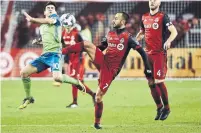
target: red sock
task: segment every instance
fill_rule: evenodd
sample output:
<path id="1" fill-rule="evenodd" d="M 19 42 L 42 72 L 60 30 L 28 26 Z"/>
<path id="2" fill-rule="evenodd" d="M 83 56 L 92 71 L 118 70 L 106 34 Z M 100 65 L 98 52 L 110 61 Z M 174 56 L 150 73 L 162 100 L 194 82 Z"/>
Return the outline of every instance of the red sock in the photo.
<path id="1" fill-rule="evenodd" d="M 77 86 L 72 85 L 72 93 L 73 99 L 73 103 L 77 104 L 77 103 L 78 89 L 75 87 Z"/>
<path id="2" fill-rule="evenodd" d="M 102 116 L 103 106 L 103 102 L 99 102 L 101 103 L 96 103 L 95 108 L 95 123 L 96 123 L 100 124 L 101 116 Z"/>
<path id="3" fill-rule="evenodd" d="M 161 94 L 161 92 L 158 86 L 156 85 L 150 85 L 149 88 L 150 86 L 151 94 L 156 104 L 157 108 L 161 108 L 162 107 L 161 98 L 160 100 Z"/>
<path id="4" fill-rule="evenodd" d="M 76 43 L 75 45 L 68 46 L 62 49 L 62 54 L 73 53 L 78 53 L 82 51 L 83 51 L 84 46 L 83 42 L 78 42 L 80 43 Z"/>
<path id="5" fill-rule="evenodd" d="M 84 84 L 84 85 L 86 89 L 86 93 L 92 96 L 92 98 L 95 94 L 89 87 Z"/>
<path id="6" fill-rule="evenodd" d="M 163 82 L 156 85 L 160 88 L 161 92 L 161 95 L 163 103 L 166 109 L 169 109 L 168 94 L 167 89 L 164 83 L 165 82 Z"/>

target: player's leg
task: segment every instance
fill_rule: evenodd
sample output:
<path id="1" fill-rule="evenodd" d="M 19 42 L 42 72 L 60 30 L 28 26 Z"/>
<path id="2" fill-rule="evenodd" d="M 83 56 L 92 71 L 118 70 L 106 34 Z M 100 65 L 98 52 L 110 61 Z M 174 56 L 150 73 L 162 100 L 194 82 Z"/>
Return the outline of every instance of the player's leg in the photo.
<path id="1" fill-rule="evenodd" d="M 149 87 L 151 91 L 152 98 L 153 98 L 155 103 L 157 107 L 157 113 L 155 117 L 155 120 L 159 120 L 160 117 L 162 113 L 162 110 L 163 106 L 161 100 L 161 92 L 158 86 L 157 87 L 154 80 L 154 76 L 153 78 L 147 78 Z M 153 66 L 155 58 L 154 60 L 154 57 L 152 55 L 148 55 L 149 62 L 151 67 L 152 67 L 152 72 L 154 72 L 154 66 Z"/>
<path id="2" fill-rule="evenodd" d="M 78 92 L 78 88 L 74 85 L 72 85 L 72 94 L 73 102 L 71 103 L 67 106 L 65 107 L 68 108 L 76 108 L 78 106 L 77 103 Z M 70 76 L 76 79 L 77 79 L 77 72 L 76 69 L 75 71 L 76 67 L 78 67 L 78 65 L 80 64 L 71 62 L 69 67 L 70 71 Z"/>
<path id="3" fill-rule="evenodd" d="M 162 110 L 162 114 L 160 118 L 160 120 L 165 120 L 168 116 L 170 112 L 170 110 L 168 98 L 168 94 L 167 89 L 164 83 L 165 78 L 167 70 L 167 59 L 166 55 L 161 54 L 161 55 L 156 58 L 161 58 L 157 60 L 156 59 L 154 66 L 155 71 L 154 74 L 156 86 L 160 89 L 161 93 L 161 97 L 164 107 Z"/>
<path id="4" fill-rule="evenodd" d="M 82 58 L 78 69 L 79 73 L 77 76 L 80 81 L 83 81 L 81 82 L 85 85 L 86 91 L 86 93 L 90 95 L 92 98 L 92 100 L 95 106 L 95 95 L 96 93 L 91 90 L 84 82 L 84 75 L 85 71 L 84 64 L 85 64 L 84 55 Z"/>
<path id="5" fill-rule="evenodd" d="M 93 62 L 95 58 L 96 48 L 96 47 L 93 43 L 86 41 L 82 41 L 84 42 L 77 43 L 74 45 L 72 45 L 62 49 L 62 53 L 64 54 L 69 53 L 73 53 L 77 52 L 78 53 L 84 50 L 85 51 L 86 51 L 88 55 L 89 55 Z"/>
<path id="6" fill-rule="evenodd" d="M 78 107 L 77 100 L 78 92 L 78 88 L 74 85 L 72 85 L 72 94 L 73 102 L 66 106 L 66 108 L 74 108 Z"/>
<path id="7" fill-rule="evenodd" d="M 49 60 L 50 60 L 47 64 L 51 67 L 52 71 L 52 74 L 54 81 L 64 83 L 68 83 L 74 85 L 81 91 L 85 93 L 86 91 L 86 89 L 84 85 L 79 80 L 69 76 L 65 74 L 62 74 L 61 71 L 61 56 L 58 54 L 53 53 L 52 53 L 50 58 L 49 56 Z"/>
<path id="8" fill-rule="evenodd" d="M 95 118 L 94 127 L 97 129 L 101 129 L 100 124 L 101 119 L 103 111 L 103 105 L 104 107 L 103 101 L 103 97 L 107 91 L 114 77 L 113 76 L 113 75 L 110 70 L 109 70 L 107 65 L 106 62 L 103 61 L 100 69 L 101 69 L 99 77 L 99 87 L 96 93 L 96 97 L 95 98 L 96 102 L 95 107 Z"/>
<path id="9" fill-rule="evenodd" d="M 96 129 L 100 129 L 103 127 L 100 126 L 101 116 L 102 118 L 103 106 L 103 101 L 102 100 L 105 93 L 99 88 L 98 88 L 96 93 L 95 102 L 96 100 L 95 107 L 95 119 L 94 126 Z"/>
<path id="10" fill-rule="evenodd" d="M 30 88 L 31 90 L 31 84 L 30 75 L 34 73 L 42 71 L 48 67 L 49 66 L 47 66 L 41 62 L 39 60 L 40 57 L 38 58 L 37 59 L 33 61 L 22 69 L 20 73 L 24 87 L 25 93 L 26 93 L 26 97 L 23 101 L 23 104 L 19 106 L 19 110 L 20 109 L 26 108 L 28 104 L 33 103 L 34 103 L 34 100 L 32 96 L 31 95 Z"/>

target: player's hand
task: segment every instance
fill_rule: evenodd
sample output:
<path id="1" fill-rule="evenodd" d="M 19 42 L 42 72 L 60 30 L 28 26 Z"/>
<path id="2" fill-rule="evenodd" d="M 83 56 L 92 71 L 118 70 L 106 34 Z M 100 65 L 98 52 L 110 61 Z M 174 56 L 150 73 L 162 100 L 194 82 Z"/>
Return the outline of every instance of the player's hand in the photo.
<path id="1" fill-rule="evenodd" d="M 27 21 L 31 22 L 33 19 L 30 15 L 25 12 L 22 13 L 26 16 Z"/>
<path id="2" fill-rule="evenodd" d="M 32 45 L 34 45 L 38 43 L 37 39 L 35 39 L 32 41 Z"/>
<path id="3" fill-rule="evenodd" d="M 164 43 L 164 49 L 166 50 L 170 49 L 171 45 L 171 42 L 167 41 Z"/>
<path id="4" fill-rule="evenodd" d="M 145 69 L 144 72 L 145 76 L 149 79 L 150 78 L 152 78 L 152 71 L 148 69 Z"/>

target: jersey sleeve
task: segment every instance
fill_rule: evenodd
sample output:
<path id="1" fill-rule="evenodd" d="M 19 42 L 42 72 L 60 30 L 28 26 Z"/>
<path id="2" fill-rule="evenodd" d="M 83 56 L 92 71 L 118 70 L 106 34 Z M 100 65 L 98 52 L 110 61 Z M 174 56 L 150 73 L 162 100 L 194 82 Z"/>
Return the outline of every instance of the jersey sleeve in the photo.
<path id="1" fill-rule="evenodd" d="M 138 50 L 136 49 L 141 48 L 141 46 L 138 41 L 137 41 L 135 37 L 130 36 L 128 40 L 128 45 L 129 47 L 135 49 L 133 50 Z"/>
<path id="2" fill-rule="evenodd" d="M 56 25 L 60 25 L 60 23 L 58 15 L 54 14 L 52 14 L 51 16 L 50 14 L 50 19 L 51 17 L 54 21 L 53 24 Z"/>
<path id="3" fill-rule="evenodd" d="M 104 51 L 107 47 L 108 46 L 107 39 L 106 37 L 103 37 L 101 41 L 101 44 L 97 46 L 101 51 Z"/>
<path id="4" fill-rule="evenodd" d="M 144 20 L 144 16 L 142 16 L 142 19 L 140 23 L 140 30 L 143 31 L 145 30 L 143 22 Z"/>
<path id="5" fill-rule="evenodd" d="M 172 23 L 170 20 L 170 19 L 167 14 L 164 14 L 163 21 L 163 26 L 165 27 L 167 27 L 173 24 Z"/>

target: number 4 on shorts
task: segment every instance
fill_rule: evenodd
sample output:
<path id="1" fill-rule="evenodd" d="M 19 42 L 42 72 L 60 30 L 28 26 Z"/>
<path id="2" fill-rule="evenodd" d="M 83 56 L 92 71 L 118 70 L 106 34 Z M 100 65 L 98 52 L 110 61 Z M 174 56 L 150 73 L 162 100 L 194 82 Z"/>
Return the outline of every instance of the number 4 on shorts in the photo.
<path id="1" fill-rule="evenodd" d="M 160 78 L 161 74 L 161 70 L 158 70 L 157 74 Z"/>

